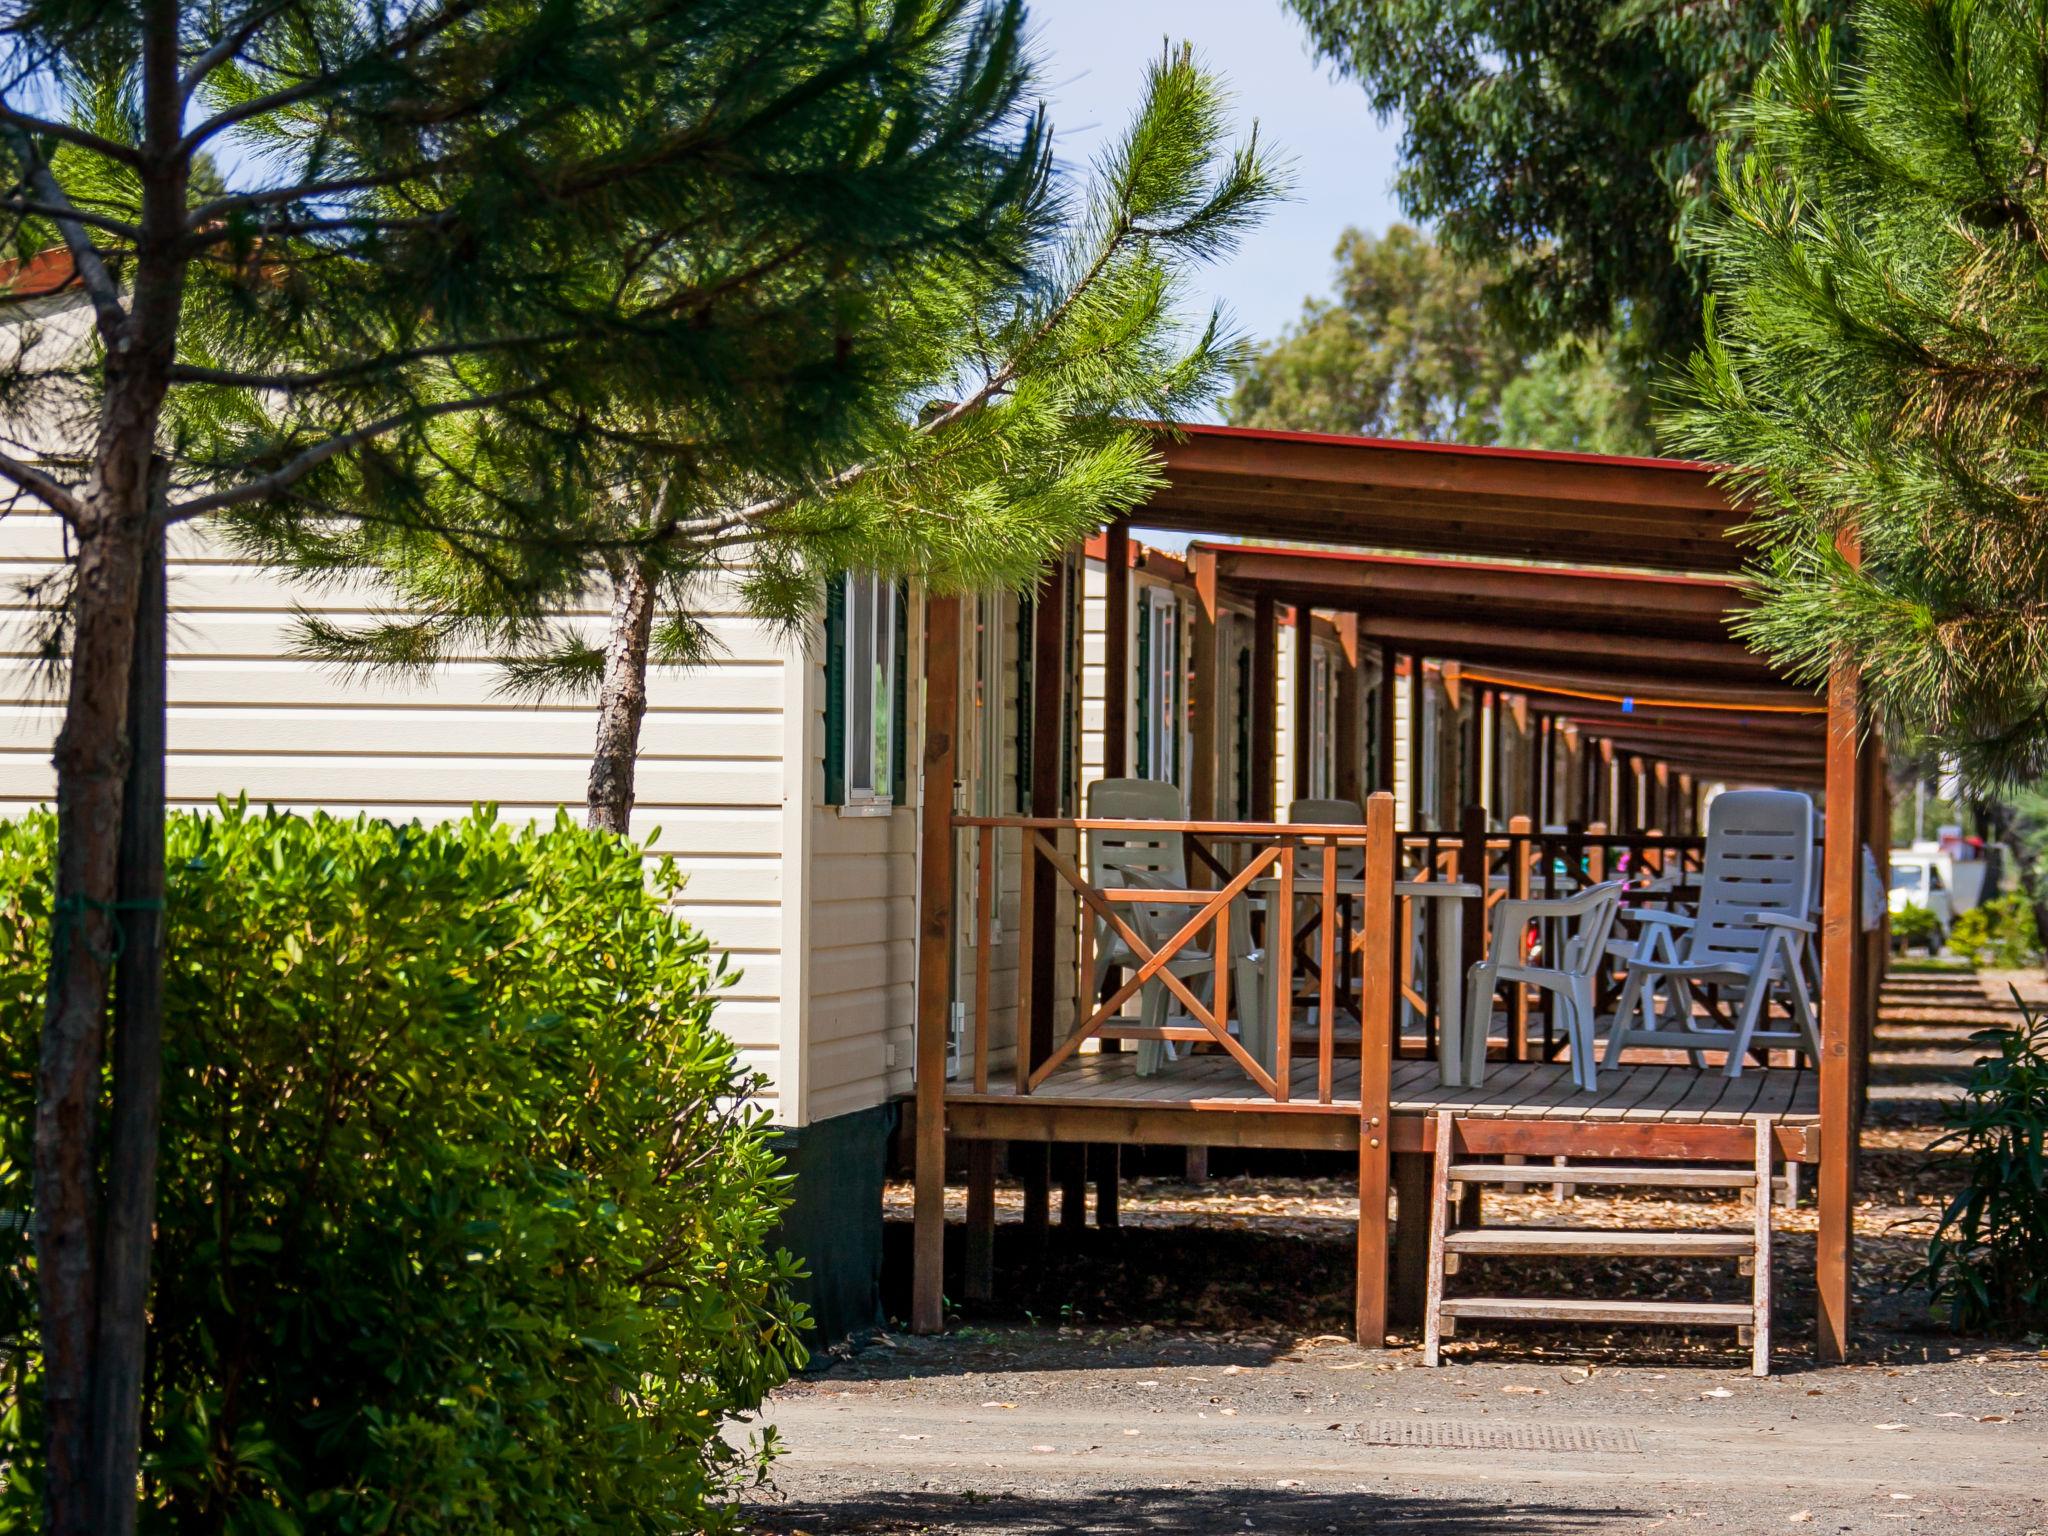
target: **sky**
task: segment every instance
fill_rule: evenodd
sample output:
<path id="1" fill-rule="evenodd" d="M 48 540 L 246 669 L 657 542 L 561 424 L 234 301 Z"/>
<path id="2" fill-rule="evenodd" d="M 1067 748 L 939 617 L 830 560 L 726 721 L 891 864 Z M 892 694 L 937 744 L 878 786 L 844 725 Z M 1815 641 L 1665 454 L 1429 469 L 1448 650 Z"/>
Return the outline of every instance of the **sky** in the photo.
<path id="1" fill-rule="evenodd" d="M 1200 56 L 1230 82 L 1243 125 L 1257 119 L 1262 140 L 1290 164 L 1295 178 L 1290 200 L 1274 208 L 1229 264 L 1202 273 L 1203 298 L 1224 301 L 1239 327 L 1257 339 L 1272 338 L 1298 314 L 1304 298 L 1329 290 L 1334 242 L 1348 224 L 1379 230 L 1400 216 L 1391 190 L 1400 124 L 1378 122 L 1358 84 L 1335 79 L 1311 58 L 1301 26 L 1276 0 L 1030 0 L 1029 9 L 1059 159 L 1083 168 L 1105 139 L 1127 124 L 1140 94 L 1145 66 L 1168 39 L 1191 42 Z"/>

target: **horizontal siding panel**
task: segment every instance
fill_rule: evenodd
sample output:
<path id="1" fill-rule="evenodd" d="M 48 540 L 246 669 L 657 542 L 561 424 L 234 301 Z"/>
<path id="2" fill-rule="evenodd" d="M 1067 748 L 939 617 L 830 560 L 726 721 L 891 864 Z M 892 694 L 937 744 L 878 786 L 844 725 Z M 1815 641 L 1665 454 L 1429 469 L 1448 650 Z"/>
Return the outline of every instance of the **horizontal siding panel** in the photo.
<path id="1" fill-rule="evenodd" d="M 878 977 L 886 979 L 889 984 L 910 988 L 915 977 L 916 949 L 914 938 L 897 936 L 878 943 L 846 946 L 821 951 L 814 948 L 810 957 L 811 985 L 814 1010 L 830 999 L 875 985 Z"/>
<path id="2" fill-rule="evenodd" d="M 342 710 L 297 705 L 289 708 L 230 707 L 174 709 L 169 719 L 169 750 L 174 754 L 304 754 L 346 757 L 564 758 L 585 769 L 597 726 L 593 708 L 505 711 L 471 711 L 369 708 Z M 781 760 L 781 717 L 764 712 L 693 711 L 651 717 L 643 727 L 641 760 Z M 61 722 L 61 705 L 0 705 L 0 745 L 51 743 Z"/>
<path id="3" fill-rule="evenodd" d="M 288 614 L 195 612 L 173 608 L 169 637 L 172 659 L 184 656 L 291 660 L 297 637 L 294 621 Z M 711 619 L 706 623 L 719 656 L 755 660 L 781 659 L 789 643 L 772 627 L 743 619 Z M 0 655 L 31 655 L 41 616 L 17 608 L 0 611 Z M 605 628 L 599 619 L 578 619 L 567 625 L 599 644 Z M 449 658 L 489 663 L 495 659 L 487 652 Z M 335 678 L 333 669 L 315 664 L 311 670 Z"/>
<path id="4" fill-rule="evenodd" d="M 171 667 L 168 680 L 170 704 L 316 706 L 324 710 L 436 708 L 458 707 L 525 718 L 538 712 L 530 705 L 502 695 L 500 670 L 489 663 L 456 663 L 440 667 L 418 681 L 340 674 L 312 664 L 275 658 L 232 660 L 179 657 Z M 782 661 L 737 662 L 728 660 L 696 670 L 658 669 L 650 679 L 650 722 L 671 712 L 760 710 L 780 713 Z M 62 694 L 43 676 L 18 666 L 0 668 L 0 702 L 16 705 L 49 704 Z"/>
<path id="5" fill-rule="evenodd" d="M 814 901 L 812 911 L 812 948 L 815 956 L 843 946 L 877 945 L 892 938 L 912 939 L 915 918 L 914 899 L 906 895 L 898 897 L 873 896 L 866 900 Z"/>
<path id="6" fill-rule="evenodd" d="M 167 767 L 168 795 L 181 800 L 205 799 L 217 794 L 246 793 L 253 802 L 312 806 L 360 801 L 369 790 L 404 801 L 459 808 L 493 796 L 518 803 L 582 805 L 589 770 L 583 762 L 495 761 L 462 763 L 443 758 L 397 758 L 356 761 L 335 757 L 222 756 L 173 755 Z M 651 805 L 718 807 L 760 806 L 779 802 L 782 786 L 780 765 L 714 767 L 657 761 L 640 765 L 636 778 L 642 800 Z M 51 793 L 50 769 L 38 753 L 0 753 L 0 800 L 35 800 Z"/>

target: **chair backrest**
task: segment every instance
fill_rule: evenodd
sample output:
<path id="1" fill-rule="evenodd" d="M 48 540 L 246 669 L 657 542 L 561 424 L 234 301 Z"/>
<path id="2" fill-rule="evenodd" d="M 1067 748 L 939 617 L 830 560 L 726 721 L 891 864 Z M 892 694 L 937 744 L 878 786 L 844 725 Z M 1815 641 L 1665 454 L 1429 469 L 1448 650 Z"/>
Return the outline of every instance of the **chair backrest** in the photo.
<path id="1" fill-rule="evenodd" d="M 1144 884 L 1186 885 L 1186 845 L 1181 831 L 1091 830 L 1088 836 L 1090 877 L 1099 885 L 1110 887 Z M 1186 819 L 1186 807 L 1179 790 L 1170 783 L 1151 779 L 1117 778 L 1099 780 L 1088 788 L 1088 814 L 1091 819 L 1177 821 Z M 1142 872 L 1135 880 L 1130 872 Z"/>
<path id="2" fill-rule="evenodd" d="M 1805 919 L 1813 893 L 1814 809 L 1810 796 L 1792 790 L 1743 790 L 1717 795 L 1710 808 L 1698 919 L 1685 947 L 1685 958 L 1695 963 L 1724 959 L 1738 965 L 1756 953 L 1763 943 L 1764 930 L 1747 919 L 1752 912 L 1772 912 Z"/>
<path id="3" fill-rule="evenodd" d="M 1563 934 L 1557 968 L 1574 977 L 1591 975 L 1604 963 L 1607 943 L 1617 919 L 1626 881 L 1614 880 L 1592 886 L 1579 893 L 1575 900 L 1584 902 L 1584 908 L 1568 921 L 1569 930 Z"/>
<path id="4" fill-rule="evenodd" d="M 1356 800 L 1304 797 L 1290 801 L 1287 813 L 1287 822 L 1308 825 L 1334 826 L 1365 825 L 1364 809 Z M 1319 882 L 1322 877 L 1324 849 L 1317 844 L 1302 848 L 1296 855 L 1296 877 L 1298 882 Z M 1339 878 L 1356 878 L 1363 875 L 1365 865 L 1365 851 L 1362 845 L 1351 844 L 1339 846 L 1336 865 Z"/>

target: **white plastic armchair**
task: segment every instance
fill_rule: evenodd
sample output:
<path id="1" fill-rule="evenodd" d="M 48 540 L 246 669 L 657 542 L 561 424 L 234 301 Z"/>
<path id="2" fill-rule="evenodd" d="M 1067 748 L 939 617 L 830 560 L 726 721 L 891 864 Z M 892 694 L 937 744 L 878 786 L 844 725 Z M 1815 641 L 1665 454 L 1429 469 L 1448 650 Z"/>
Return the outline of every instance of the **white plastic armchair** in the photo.
<path id="1" fill-rule="evenodd" d="M 1628 914 L 1642 934 L 1624 963 L 1625 978 L 1606 1052 L 1606 1064 L 1615 1066 L 1629 1044 L 1687 1049 L 1695 1066 L 1704 1066 L 1703 1049 L 1724 1050 L 1726 1076 L 1740 1076 L 1747 1051 L 1756 1046 L 1788 1045 L 1819 1057 L 1818 1031 L 1805 964 L 1813 934 L 1814 811 L 1810 797 L 1795 791 L 1755 790 L 1720 794 L 1711 806 L 1700 901 L 1695 915 L 1641 908 Z M 1696 986 L 1711 986 L 1736 1010 L 1733 1027 L 1703 1026 L 1696 1018 Z M 1763 1011 L 1774 992 L 1786 1000 L 1794 1018 L 1790 1029 L 1762 1028 Z"/>
<path id="2" fill-rule="evenodd" d="M 1189 889 L 1184 835 L 1177 830 L 1091 830 L 1088 835 L 1089 878 L 1099 887 L 1183 892 Z M 1234 903 L 1230 915 L 1233 996 L 1243 1045 L 1254 1057 L 1270 1067 L 1273 1043 L 1265 1038 L 1273 1013 L 1262 994 L 1263 956 L 1253 948 L 1241 903 Z M 1179 821 L 1186 816 L 1180 792 L 1168 782 L 1127 778 L 1100 780 L 1089 788 L 1088 809 L 1092 819 Z M 1117 912 L 1149 949 L 1157 950 L 1185 925 L 1192 909 L 1181 903 L 1119 902 Z M 1115 930 L 1098 918 L 1095 922 L 1091 998 L 1101 996 L 1104 981 L 1113 970 L 1136 970 L 1145 962 Z M 1167 961 L 1167 968 L 1206 1003 L 1213 999 L 1214 954 L 1192 943 Z M 1171 993 L 1162 980 L 1152 980 L 1140 990 L 1140 1024 L 1159 1029 L 1167 1023 Z M 1138 1042 L 1138 1075 L 1151 1076 L 1179 1054 L 1170 1041 L 1148 1039 Z"/>
<path id="3" fill-rule="evenodd" d="M 1618 880 L 1596 884 L 1568 897 L 1504 899 L 1494 907 L 1491 953 L 1471 968 L 1466 986 L 1462 1058 L 1465 1084 L 1476 1088 L 1484 1082 L 1486 1047 L 1496 988 L 1503 984 L 1536 986 L 1555 995 L 1567 1034 L 1574 1084 L 1589 1092 L 1596 1088 L 1597 1070 L 1594 1044 L 1595 988 L 1625 883 Z M 1525 960 L 1525 940 L 1531 924 L 1544 923 L 1548 963 L 1533 966 Z"/>

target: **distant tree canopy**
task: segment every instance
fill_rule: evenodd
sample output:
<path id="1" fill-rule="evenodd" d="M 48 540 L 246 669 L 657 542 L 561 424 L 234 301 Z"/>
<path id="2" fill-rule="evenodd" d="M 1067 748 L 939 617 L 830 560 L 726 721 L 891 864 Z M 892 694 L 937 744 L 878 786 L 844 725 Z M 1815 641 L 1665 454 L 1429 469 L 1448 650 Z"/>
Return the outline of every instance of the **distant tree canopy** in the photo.
<path id="1" fill-rule="evenodd" d="M 1461 262 L 1425 233 L 1398 223 L 1381 236 L 1348 229 L 1338 242 L 1335 293 L 1307 303 L 1297 323 L 1249 360 L 1225 409 L 1231 423 L 1248 426 L 1621 453 L 1649 452 L 1646 369 L 1626 362 L 1606 342 L 1563 341 L 1533 351 L 1520 345 L 1485 297 L 1499 269 Z"/>
<path id="2" fill-rule="evenodd" d="M 1658 359 L 1685 351 L 1699 334 L 1699 285 L 1674 250 L 1705 205 L 1713 132 L 1728 105 L 1745 94 L 1787 14 L 1805 32 L 1845 9 L 1840 0 L 1410 0 L 1285 0 L 1305 24 L 1318 55 L 1361 84 L 1378 113 L 1398 113 L 1407 126 L 1397 187 L 1406 211 L 1433 224 L 1448 251 L 1490 269 L 1485 289 L 1519 340 L 1533 348 L 1618 327 L 1631 353 Z"/>

